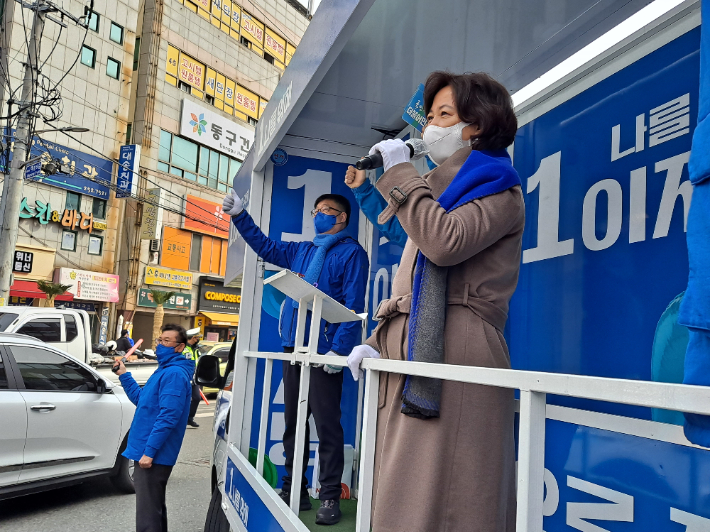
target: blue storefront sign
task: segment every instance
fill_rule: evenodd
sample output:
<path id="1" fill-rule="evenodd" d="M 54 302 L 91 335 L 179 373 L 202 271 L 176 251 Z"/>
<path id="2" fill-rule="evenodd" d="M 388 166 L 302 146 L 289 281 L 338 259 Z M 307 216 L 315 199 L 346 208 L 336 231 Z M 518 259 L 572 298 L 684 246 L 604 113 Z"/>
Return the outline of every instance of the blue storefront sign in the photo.
<path id="1" fill-rule="evenodd" d="M 136 177 L 139 168 L 140 158 L 140 146 L 135 144 L 130 145 L 124 145 L 120 147 L 116 197 L 121 198 L 135 196 L 137 193 L 137 187 L 138 181 Z"/>
<path id="2" fill-rule="evenodd" d="M 43 140 L 34 136 L 30 153 L 30 157 L 41 157 L 40 165 L 53 159 L 63 166 L 63 171 L 50 175 L 45 175 L 40 172 L 29 172 L 25 175 L 26 179 L 39 182 L 81 194 L 108 200 L 113 172 L 113 162 L 107 159 L 65 147 L 59 144 Z M 0 163 L 0 170 L 6 171 L 9 164 Z"/>
<path id="3" fill-rule="evenodd" d="M 24 179 L 33 179 L 37 177 L 41 172 L 41 161 L 39 160 L 25 166 L 24 173 Z"/>
<path id="4" fill-rule="evenodd" d="M 688 272 L 685 226 L 692 193 L 686 169 L 698 110 L 699 62 L 699 29 L 692 30 L 521 127 L 515 140 L 514 163 L 522 179 L 527 218 L 519 283 L 512 301 L 507 335 L 513 368 L 620 378 L 677 382 L 682 373 L 684 349 L 667 349 L 678 341 L 654 346 L 656 327 L 669 306 L 686 287 Z M 642 428 L 634 435 L 548 419 L 546 438 L 546 499 L 544 531 L 623 531 L 697 532 L 710 530 L 710 451 L 683 445 L 681 428 L 650 422 L 658 417 L 648 409 L 550 396 L 548 403 L 595 411 L 583 415 L 603 425 L 613 418 L 595 412 L 637 417 Z M 618 421 L 617 428 L 632 423 Z M 583 416 L 570 414 L 572 421 Z"/>
<path id="5" fill-rule="evenodd" d="M 312 240 L 315 235 L 311 213 L 315 201 L 321 194 L 334 193 L 344 195 L 352 204 L 351 219 L 346 230 L 353 238 L 358 239 L 359 211 L 352 192 L 343 182 L 347 164 L 293 156 L 289 156 L 283 166 L 274 166 L 269 237 L 277 240 L 293 242 Z M 266 453 L 277 468 L 279 479 L 286 474 L 284 465 L 285 459 L 282 439 L 284 428 L 284 400 L 282 364 L 277 361 L 273 366 L 268 434 Z M 282 351 L 280 336 L 278 331 L 281 306 L 286 297 L 267 284 L 264 288 L 258 351 Z M 341 405 L 345 444 L 355 446 L 355 426 L 357 410 L 357 385 L 347 372 L 345 375 Z M 256 447 L 257 443 L 264 361 L 260 360 L 258 364 L 254 413 L 250 446 Z M 318 439 L 314 426 L 311 424 L 310 465 L 305 473 L 311 479 Z M 275 274 L 267 270 L 265 277 Z"/>

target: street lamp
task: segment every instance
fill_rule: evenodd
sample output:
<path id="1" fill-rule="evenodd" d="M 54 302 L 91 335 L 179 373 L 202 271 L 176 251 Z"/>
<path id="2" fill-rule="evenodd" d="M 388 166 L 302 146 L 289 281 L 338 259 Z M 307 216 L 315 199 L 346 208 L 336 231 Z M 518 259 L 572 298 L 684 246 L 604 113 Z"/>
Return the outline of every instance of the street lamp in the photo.
<path id="1" fill-rule="evenodd" d="M 49 129 L 34 131 L 34 134 L 49 132 L 63 132 L 70 133 L 68 132 L 80 133 L 89 132 L 90 129 L 83 127 L 68 126 L 63 128 L 53 129 Z"/>

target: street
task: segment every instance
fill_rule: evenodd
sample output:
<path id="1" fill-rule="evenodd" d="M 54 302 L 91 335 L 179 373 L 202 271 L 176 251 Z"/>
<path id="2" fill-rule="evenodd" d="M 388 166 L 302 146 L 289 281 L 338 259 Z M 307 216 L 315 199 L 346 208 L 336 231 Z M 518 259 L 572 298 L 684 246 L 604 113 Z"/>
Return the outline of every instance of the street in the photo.
<path id="1" fill-rule="evenodd" d="M 100 530 L 107 532 L 125 532 L 135 529 L 135 495 L 119 494 L 107 478 L 98 478 L 81 484 L 0 502 L 0 531 L 5 532 L 85 532 Z M 210 472 L 209 465 L 212 448 L 212 435 L 213 403 L 208 406 L 201 402 L 196 419 L 200 428 L 188 428 L 178 460 L 168 483 L 167 502 L 170 527 L 171 532 L 195 532 L 203 530 L 206 514 L 210 499 Z"/>

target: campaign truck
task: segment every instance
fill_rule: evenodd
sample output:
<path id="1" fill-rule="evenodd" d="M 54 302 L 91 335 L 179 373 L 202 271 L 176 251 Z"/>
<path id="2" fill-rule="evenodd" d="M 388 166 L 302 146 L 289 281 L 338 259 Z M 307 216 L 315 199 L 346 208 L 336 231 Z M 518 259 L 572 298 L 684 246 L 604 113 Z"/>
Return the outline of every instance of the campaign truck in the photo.
<path id="1" fill-rule="evenodd" d="M 338 193 L 357 203 L 343 181 L 346 169 L 384 138 L 420 137 L 421 120 L 406 106 L 431 71 L 488 71 L 513 93 L 519 129 L 510 153 L 521 180 L 526 209 L 520 277 L 505 329 L 513 370 L 432 367 L 430 376 L 515 389 L 519 399 L 517 531 L 618 531 L 697 532 L 710 530 L 710 450 L 692 444 L 683 436 L 683 411 L 710 415 L 710 394 L 706 388 L 682 385 L 687 330 L 677 324 L 678 309 L 688 280 L 687 221 L 693 190 L 688 178 L 688 162 L 697 119 L 700 72 L 700 3 L 696 1 L 564 2 L 533 1 L 511 7 L 501 2 L 356 0 L 323 0 L 257 125 L 255 142 L 233 184 L 254 220 L 270 238 L 287 242 L 310 240 L 315 236 L 310 210 L 319 194 Z M 295 510 L 274 495 L 284 473 L 284 409 L 280 359 L 306 365 L 316 362 L 306 351 L 287 356 L 281 353 L 277 321 L 285 295 L 268 282 L 280 269 L 261 261 L 232 227 L 225 285 L 242 275 L 241 322 L 225 376 L 214 366 L 202 375 L 222 387 L 215 424 L 211 518 L 217 529 L 306 531 Z M 357 383 L 346 373 L 342 406 L 345 443 L 355 449 L 348 493 L 358 502 L 351 530 L 369 531 L 379 372 L 414 373 L 412 362 L 369 359 L 361 364 L 366 376 Z M 369 253 L 370 271 L 364 340 L 375 326 L 374 312 L 388 296 L 403 252 L 354 208 L 349 229 Z M 304 466 L 310 479 L 318 441 L 311 429 L 310 462 Z"/>

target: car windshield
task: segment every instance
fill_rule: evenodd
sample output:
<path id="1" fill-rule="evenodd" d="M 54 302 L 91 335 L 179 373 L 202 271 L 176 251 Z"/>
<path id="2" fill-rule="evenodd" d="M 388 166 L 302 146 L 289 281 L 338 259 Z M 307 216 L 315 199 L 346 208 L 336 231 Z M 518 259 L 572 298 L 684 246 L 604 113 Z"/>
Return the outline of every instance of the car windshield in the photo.
<path id="1" fill-rule="evenodd" d="M 198 348 L 200 355 L 204 355 L 207 354 L 212 350 L 213 346 L 209 345 L 199 345 Z"/>
<path id="2" fill-rule="evenodd" d="M 5 331 L 8 326 L 19 316 L 15 313 L 5 312 L 0 312 L 0 332 Z"/>

